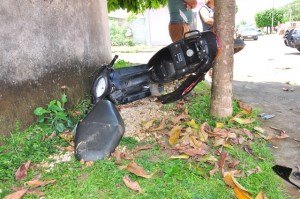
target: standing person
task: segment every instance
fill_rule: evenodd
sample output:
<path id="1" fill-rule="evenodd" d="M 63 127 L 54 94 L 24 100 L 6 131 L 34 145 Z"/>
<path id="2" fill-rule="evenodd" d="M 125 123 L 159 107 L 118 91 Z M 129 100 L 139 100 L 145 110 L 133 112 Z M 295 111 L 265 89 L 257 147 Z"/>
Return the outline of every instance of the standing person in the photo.
<path id="1" fill-rule="evenodd" d="M 197 4 L 197 0 L 168 0 L 168 6 L 170 17 L 169 30 L 169 34 L 173 42 L 177 41 L 183 38 L 185 33 L 189 31 L 190 29 L 190 25 L 192 21 L 192 8 L 195 8 Z"/>
<path id="2" fill-rule="evenodd" d="M 199 9 L 200 25 L 199 30 L 202 31 L 212 30 L 214 21 L 214 0 L 203 0 L 203 2 L 199 3 Z"/>

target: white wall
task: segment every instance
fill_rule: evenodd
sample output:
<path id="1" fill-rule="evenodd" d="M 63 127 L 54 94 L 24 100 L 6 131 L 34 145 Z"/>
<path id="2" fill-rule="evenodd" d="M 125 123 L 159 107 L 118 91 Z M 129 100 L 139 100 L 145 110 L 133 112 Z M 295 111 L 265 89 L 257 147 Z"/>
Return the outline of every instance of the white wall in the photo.
<path id="1" fill-rule="evenodd" d="M 147 38 L 147 44 L 150 45 L 167 45 L 171 43 L 171 40 L 169 35 L 168 26 L 170 18 L 169 17 L 169 12 L 167 7 L 164 8 L 156 10 L 147 10 L 145 14 L 146 17 L 147 33 L 149 35 Z"/>

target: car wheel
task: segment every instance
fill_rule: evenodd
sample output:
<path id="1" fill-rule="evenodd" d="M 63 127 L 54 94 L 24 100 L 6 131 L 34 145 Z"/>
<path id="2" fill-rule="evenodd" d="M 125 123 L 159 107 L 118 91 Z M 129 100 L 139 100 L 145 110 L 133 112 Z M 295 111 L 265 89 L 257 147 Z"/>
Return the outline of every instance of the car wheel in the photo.
<path id="1" fill-rule="evenodd" d="M 254 40 L 258 40 L 258 37 L 254 37 Z"/>
<path id="2" fill-rule="evenodd" d="M 300 47 L 299 47 L 297 49 L 300 53 Z"/>

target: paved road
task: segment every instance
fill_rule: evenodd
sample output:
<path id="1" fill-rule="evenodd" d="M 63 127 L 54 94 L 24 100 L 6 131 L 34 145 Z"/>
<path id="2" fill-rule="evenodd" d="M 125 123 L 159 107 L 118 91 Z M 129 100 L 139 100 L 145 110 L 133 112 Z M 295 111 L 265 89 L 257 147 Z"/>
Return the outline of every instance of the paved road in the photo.
<path id="1" fill-rule="evenodd" d="M 234 96 L 258 108 L 263 112 L 270 114 L 275 114 L 274 118 L 267 120 L 261 120 L 263 127 L 267 133 L 274 133 L 270 126 L 285 130 L 290 138 L 278 141 L 273 141 L 271 149 L 274 155 L 276 163 L 282 165 L 292 168 L 296 170 L 295 166 L 300 165 L 300 142 L 293 139 L 300 140 L 300 53 L 295 49 L 284 46 L 281 36 L 275 35 L 268 35 L 259 37 L 258 41 L 246 41 L 246 47 L 239 53 L 235 55 L 233 92 Z M 287 190 L 293 198 L 300 198 L 300 192 L 294 187 L 286 183 Z M 300 181 L 292 178 L 295 183 L 300 184 Z M 289 89 L 289 91 L 285 91 L 282 89 Z"/>
<path id="2" fill-rule="evenodd" d="M 289 83 L 300 85 L 300 53 L 297 49 L 288 47 L 283 44 L 282 36 L 276 35 L 265 35 L 259 37 L 258 41 L 248 40 L 250 41 L 245 41 L 246 45 L 244 49 L 240 52 L 234 55 L 234 80 L 242 81 L 261 82 L 283 82 L 281 83 L 291 82 Z"/>

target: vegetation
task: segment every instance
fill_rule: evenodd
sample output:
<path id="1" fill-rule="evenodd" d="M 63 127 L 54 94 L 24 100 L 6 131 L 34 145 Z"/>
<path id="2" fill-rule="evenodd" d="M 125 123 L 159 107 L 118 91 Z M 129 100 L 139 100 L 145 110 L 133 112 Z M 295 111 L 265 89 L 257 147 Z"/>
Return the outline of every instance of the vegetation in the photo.
<path id="1" fill-rule="evenodd" d="M 286 21 L 300 21 L 300 0 L 294 0 L 294 1 L 290 3 L 283 7 L 284 13 L 286 14 L 284 14 Z"/>
<path id="2" fill-rule="evenodd" d="M 127 153 L 128 157 L 117 164 L 117 156 L 113 156 L 104 160 L 94 162 L 94 164 L 79 162 L 72 155 L 70 160 L 59 162 L 47 157 L 51 156 L 60 159 L 66 152 L 60 151 L 71 143 L 60 136 L 52 136 L 53 128 L 47 124 L 39 123 L 22 132 L 18 128 L 12 133 L 11 137 L 2 139 L 3 144 L 0 148 L 0 163 L 0 175 L 1 179 L 0 186 L 0 198 L 12 193 L 15 188 L 29 186 L 28 181 L 37 178 L 41 181 L 51 183 L 46 186 L 44 184 L 38 188 L 29 188 L 35 192 L 27 192 L 24 198 L 37 198 L 44 194 L 46 198 L 234 198 L 234 191 L 223 182 L 221 170 L 212 175 L 208 175 L 214 166 L 203 161 L 196 161 L 192 159 L 172 159 L 169 150 L 164 149 L 160 143 L 155 140 L 153 136 L 143 141 L 138 141 L 132 137 L 124 137 L 117 150 Z M 255 137 L 249 146 L 253 150 L 251 155 L 240 146 L 225 147 L 222 151 L 229 154 L 231 158 L 241 160 L 236 169 L 244 171 L 248 171 L 258 166 L 263 171 L 238 179 L 239 182 L 249 190 L 254 196 L 261 191 L 271 198 L 287 198 L 280 188 L 280 184 L 271 168 L 274 159 L 269 151 L 267 142 Z M 230 118 L 219 120 L 209 115 L 210 87 L 203 83 L 197 86 L 193 95 L 193 100 L 185 105 L 181 103 L 168 106 L 165 111 L 178 112 L 178 107 L 184 105 L 197 125 L 206 122 L 213 127 L 222 123 L 228 128 L 246 128 L 252 130 L 258 123 L 245 124 L 231 123 Z M 142 178 L 123 168 L 133 161 L 138 164 L 149 174 L 150 178 Z M 34 165 L 29 168 L 26 178 L 15 180 L 15 173 L 19 166 L 29 161 Z M 133 191 L 125 186 L 124 179 L 125 174 L 132 180 L 139 183 L 142 188 L 141 193 Z M 73 110 L 64 110 L 68 113 L 84 113 L 77 117 L 82 118 L 88 108 L 86 100 Z M 130 159 L 130 152 L 149 145 L 149 149 L 137 151 Z M 234 114 L 239 114 L 241 111 L 236 100 L 234 106 Z M 192 123 L 180 123 L 185 128 L 193 127 Z M 253 111 L 250 117 L 254 119 L 258 111 Z M 165 130 L 170 131 L 171 126 L 166 126 Z M 161 137 L 160 141 L 164 141 L 164 137 Z M 217 150 L 216 146 L 211 150 Z"/>
<path id="3" fill-rule="evenodd" d="M 111 44 L 113 46 L 134 46 L 134 45 L 133 41 L 131 37 L 126 37 L 126 30 L 127 28 L 125 26 L 121 25 L 116 21 L 114 20 L 110 20 L 109 23 L 110 34 Z"/>
<path id="4" fill-rule="evenodd" d="M 122 9 L 127 10 L 127 12 L 141 13 L 145 11 L 147 9 L 156 9 L 160 7 L 164 6 L 167 4 L 167 0 L 138 0 L 134 1 L 130 0 L 108 0 L 107 2 L 109 11 L 113 11 L 118 9 Z"/>
<path id="5" fill-rule="evenodd" d="M 256 25 L 256 26 L 260 28 L 263 27 L 272 27 L 272 25 L 275 26 L 279 23 L 284 23 L 285 21 L 284 14 L 284 10 L 282 9 L 269 9 L 267 10 L 266 10 L 256 13 L 255 17 Z M 273 20 L 273 25 L 272 22 L 272 18 Z"/>

